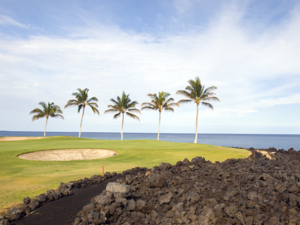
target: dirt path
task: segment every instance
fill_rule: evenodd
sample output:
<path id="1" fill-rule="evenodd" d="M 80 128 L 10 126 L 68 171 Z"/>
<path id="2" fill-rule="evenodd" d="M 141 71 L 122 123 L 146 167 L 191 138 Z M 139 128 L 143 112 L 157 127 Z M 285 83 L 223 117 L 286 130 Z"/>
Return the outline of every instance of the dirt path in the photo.
<path id="1" fill-rule="evenodd" d="M 17 221 L 11 223 L 11 225 L 69 225 L 73 223 L 75 219 L 78 212 L 86 205 L 90 202 L 91 198 L 101 193 L 105 189 L 108 182 L 112 182 L 122 177 L 122 175 L 118 175 L 101 183 L 93 185 L 78 189 L 71 189 L 76 194 L 66 197 L 65 197 L 55 201 L 46 203 L 46 204 L 36 210 L 32 213 L 25 217 Z"/>

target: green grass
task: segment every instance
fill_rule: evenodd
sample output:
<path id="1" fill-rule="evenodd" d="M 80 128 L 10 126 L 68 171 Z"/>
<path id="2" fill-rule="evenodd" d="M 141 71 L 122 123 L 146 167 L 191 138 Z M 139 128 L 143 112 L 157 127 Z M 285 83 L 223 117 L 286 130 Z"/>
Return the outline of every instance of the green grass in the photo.
<path id="1" fill-rule="evenodd" d="M 138 166 L 150 168 L 157 165 L 161 162 L 166 162 L 174 164 L 178 161 L 187 158 L 190 160 L 197 156 L 201 156 L 213 162 L 218 161 L 223 161 L 229 158 L 242 158 L 248 156 L 248 151 L 240 149 L 228 148 L 217 146 L 201 144 L 178 143 L 149 140 L 138 140 L 118 141 L 89 139 L 69 137 L 49 137 L 49 138 L 33 140 L 0 142 L 0 211 L 17 204 L 21 202 L 24 197 L 34 197 L 47 190 L 57 188 L 61 182 L 67 182 L 91 176 L 95 174 L 101 174 L 103 165 L 105 168 L 105 172 L 118 172 Z M 17 156 L 24 153 L 37 151 L 61 149 L 71 149 L 73 148 L 109 149 L 117 151 L 118 155 L 113 157 L 102 159 L 76 161 L 54 162 L 50 162 L 32 161 L 20 159 Z"/>

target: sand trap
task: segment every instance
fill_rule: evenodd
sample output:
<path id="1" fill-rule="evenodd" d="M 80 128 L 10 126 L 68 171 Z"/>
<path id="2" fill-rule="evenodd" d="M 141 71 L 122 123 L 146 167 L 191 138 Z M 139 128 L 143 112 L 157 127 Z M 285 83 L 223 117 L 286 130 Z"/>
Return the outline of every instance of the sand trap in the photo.
<path id="1" fill-rule="evenodd" d="M 117 152 L 109 150 L 101 149 L 66 149 L 62 150 L 57 150 L 41 151 L 23 154 L 18 156 L 19 158 L 28 160 L 43 161 L 64 161 L 81 160 L 94 159 L 111 157 L 117 155 Z"/>
<path id="2" fill-rule="evenodd" d="M 40 139 L 44 137 L 2 137 L 1 136 L 0 141 L 18 141 L 23 140 L 36 139 Z"/>

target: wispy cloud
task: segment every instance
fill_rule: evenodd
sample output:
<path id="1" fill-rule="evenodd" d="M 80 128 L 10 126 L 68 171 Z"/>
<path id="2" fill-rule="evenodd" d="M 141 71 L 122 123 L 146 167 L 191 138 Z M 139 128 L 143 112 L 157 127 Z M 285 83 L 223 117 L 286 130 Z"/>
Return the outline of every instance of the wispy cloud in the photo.
<path id="1" fill-rule="evenodd" d="M 29 27 L 25 25 L 19 22 L 18 22 L 12 18 L 6 15 L 0 15 L 0 25 L 4 25 L 15 26 L 23 28 L 27 28 Z"/>

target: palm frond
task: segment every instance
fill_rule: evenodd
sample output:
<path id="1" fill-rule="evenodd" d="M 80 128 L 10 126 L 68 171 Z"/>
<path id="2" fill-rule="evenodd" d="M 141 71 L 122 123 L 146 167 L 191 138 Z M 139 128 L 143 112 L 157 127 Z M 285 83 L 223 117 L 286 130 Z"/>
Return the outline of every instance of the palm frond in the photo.
<path id="1" fill-rule="evenodd" d="M 212 100 L 213 101 L 220 101 L 219 98 L 218 98 L 214 96 L 213 97 L 209 97 L 205 98 L 206 102 L 208 99 L 208 101 Z"/>
<path id="2" fill-rule="evenodd" d="M 128 110 L 128 111 L 137 113 L 141 114 L 140 110 L 135 108 L 131 108 L 129 109 Z"/>
<path id="3" fill-rule="evenodd" d="M 158 110 L 158 108 L 149 106 L 145 106 L 140 109 L 142 110 Z"/>
<path id="4" fill-rule="evenodd" d="M 95 107 L 98 107 L 98 104 L 94 102 L 87 102 L 88 105 L 91 105 Z"/>
<path id="5" fill-rule="evenodd" d="M 72 99 L 71 100 L 70 99 L 64 107 L 65 108 L 67 108 L 71 106 L 75 106 L 80 104 L 80 102 L 78 100 Z"/>
<path id="6" fill-rule="evenodd" d="M 78 104 L 78 114 L 83 106 L 81 103 L 79 106 Z"/>
<path id="7" fill-rule="evenodd" d="M 194 97 L 190 94 L 192 93 L 190 93 L 185 90 L 179 90 L 175 93 L 181 95 L 182 95 L 188 98 L 192 98 Z"/>
<path id="8" fill-rule="evenodd" d="M 175 106 L 179 106 L 178 103 L 168 103 L 170 104 L 165 103 L 163 106 L 163 108 L 166 108 Z"/>
<path id="9" fill-rule="evenodd" d="M 133 101 L 128 104 L 126 106 L 127 110 L 129 108 L 133 108 L 139 103 L 137 101 Z M 125 107 L 124 106 L 124 108 L 125 108 Z"/>
<path id="10" fill-rule="evenodd" d="M 100 114 L 97 108 L 93 105 L 91 104 L 93 103 L 87 103 L 87 105 L 89 105 L 95 115 L 96 112 L 99 116 Z M 94 104 L 98 105 L 95 103 L 94 103 Z"/>
<path id="11" fill-rule="evenodd" d="M 32 121 L 33 121 L 37 120 L 46 116 L 45 114 L 41 115 L 43 114 L 37 114 L 39 115 L 35 115 L 32 117 Z"/>
<path id="12" fill-rule="evenodd" d="M 159 92 L 159 96 L 160 95 L 162 99 L 167 99 L 170 95 L 170 93 L 162 91 L 163 92 Z"/>
<path id="13" fill-rule="evenodd" d="M 39 106 L 40 104 L 45 112 L 46 111 L 47 107 L 45 102 L 39 102 Z"/>
<path id="14" fill-rule="evenodd" d="M 120 118 L 121 112 L 120 112 L 118 113 L 113 116 L 113 119 L 117 119 L 119 116 Z"/>
<path id="15" fill-rule="evenodd" d="M 154 107 L 156 106 L 152 103 L 148 102 L 145 102 L 141 104 L 141 107 L 146 106 L 150 106 Z"/>
<path id="16" fill-rule="evenodd" d="M 214 109 L 212 105 L 211 104 L 206 102 L 202 102 L 202 105 L 206 106 L 213 110 Z"/>
<path id="17" fill-rule="evenodd" d="M 119 102 L 112 98 L 109 100 L 117 105 L 119 105 Z"/>
<path id="18" fill-rule="evenodd" d="M 215 86 L 210 86 L 212 87 L 208 87 L 206 90 L 205 88 L 205 92 L 210 92 L 217 89 L 217 87 Z"/>
<path id="19" fill-rule="evenodd" d="M 162 109 L 166 111 L 170 111 L 174 112 L 174 109 L 171 107 L 166 107 Z"/>
<path id="20" fill-rule="evenodd" d="M 106 111 L 103 113 L 112 113 L 119 112 L 119 110 L 113 108 L 113 109 L 104 110 Z"/>
<path id="21" fill-rule="evenodd" d="M 168 103 L 175 100 L 172 98 L 170 98 L 166 100 L 165 103 Z"/>
<path id="22" fill-rule="evenodd" d="M 126 115 L 130 116 L 132 118 L 140 121 L 140 118 L 137 116 L 131 113 L 127 112 L 126 111 Z"/>
<path id="23" fill-rule="evenodd" d="M 87 103 L 91 103 L 89 102 L 94 101 L 98 102 L 98 99 L 95 97 L 90 98 L 88 101 L 87 99 Z"/>
<path id="24" fill-rule="evenodd" d="M 37 108 L 33 109 L 29 114 L 33 114 L 36 113 L 40 114 L 44 114 L 44 113 L 41 109 Z"/>
<path id="25" fill-rule="evenodd" d="M 183 99 L 181 100 L 180 100 L 176 103 L 179 105 L 185 103 L 189 103 L 193 101 L 194 100 L 188 99 Z"/>
<path id="26" fill-rule="evenodd" d="M 64 118 L 61 114 L 53 114 L 51 115 L 50 116 L 50 117 L 57 118 L 65 119 Z"/>
<path id="27" fill-rule="evenodd" d="M 50 110 L 54 113 L 57 113 L 55 112 L 62 114 L 63 114 L 63 113 L 59 106 L 57 105 L 52 105 L 52 110 Z"/>
<path id="28" fill-rule="evenodd" d="M 151 93 L 146 96 L 148 96 L 155 101 L 157 101 L 158 97 L 157 97 L 156 93 L 152 94 Z"/>

